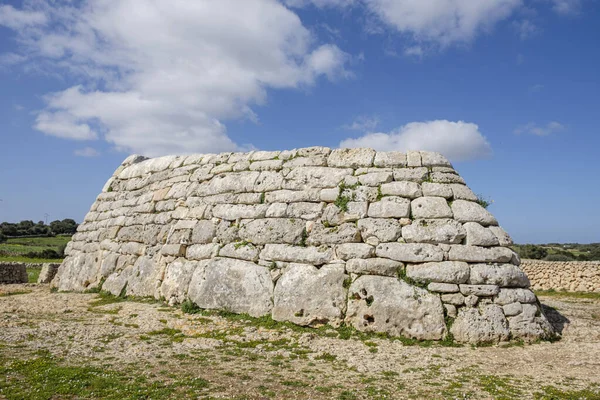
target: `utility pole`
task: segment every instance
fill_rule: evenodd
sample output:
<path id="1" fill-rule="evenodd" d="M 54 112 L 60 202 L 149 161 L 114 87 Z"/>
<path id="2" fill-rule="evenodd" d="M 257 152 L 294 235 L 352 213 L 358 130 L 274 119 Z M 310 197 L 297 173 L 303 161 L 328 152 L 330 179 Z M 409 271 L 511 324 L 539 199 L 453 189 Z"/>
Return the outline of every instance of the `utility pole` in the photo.
<path id="1" fill-rule="evenodd" d="M 45 218 L 45 223 L 47 226 L 48 220 L 48 218 L 49 214 L 47 213 L 44 214 Z"/>

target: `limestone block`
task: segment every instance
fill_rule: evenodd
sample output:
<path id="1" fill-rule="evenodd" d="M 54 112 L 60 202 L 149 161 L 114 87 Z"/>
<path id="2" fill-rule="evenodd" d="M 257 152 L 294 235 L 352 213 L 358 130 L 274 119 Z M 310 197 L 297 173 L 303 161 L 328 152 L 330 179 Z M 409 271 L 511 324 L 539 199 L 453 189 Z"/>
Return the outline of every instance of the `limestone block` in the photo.
<path id="1" fill-rule="evenodd" d="M 443 218 L 452 218 L 452 211 L 448 205 L 447 201 L 443 198 L 439 197 L 421 197 L 411 201 L 411 213 L 413 218 L 417 219 L 424 218 L 422 219 Z"/>
<path id="2" fill-rule="evenodd" d="M 117 236 L 117 240 L 124 242 L 137 242 L 144 243 L 144 225 L 133 225 L 131 226 L 126 226 L 119 229 Z"/>
<path id="3" fill-rule="evenodd" d="M 281 152 L 279 151 L 254 151 L 250 157 L 249 159 L 252 161 L 260 161 L 278 159 Z"/>
<path id="4" fill-rule="evenodd" d="M 393 174 L 390 170 L 390 172 L 374 172 L 365 174 L 358 177 L 360 184 L 368 186 L 378 186 L 382 184 L 385 184 L 393 180 Z"/>
<path id="5" fill-rule="evenodd" d="M 428 284 L 427 289 L 432 292 L 445 293 L 455 293 L 459 291 L 459 288 L 457 284 L 445 283 L 436 282 L 432 282 Z"/>
<path id="6" fill-rule="evenodd" d="M 478 223 L 474 222 L 468 222 L 463 225 L 467 233 L 466 238 L 466 244 L 476 246 L 495 246 L 499 245 L 498 239 L 494 233 L 488 228 L 484 227 Z"/>
<path id="7" fill-rule="evenodd" d="M 251 162 L 249 168 L 252 171 L 277 171 L 283 169 L 283 160 L 266 160 L 260 161 Z"/>
<path id="8" fill-rule="evenodd" d="M 407 262 L 427 262 L 442 261 L 444 257 L 443 252 L 439 247 L 429 244 L 413 244 L 393 243 L 381 243 L 376 248 L 376 256 L 391 259 L 398 261 Z"/>
<path id="9" fill-rule="evenodd" d="M 396 168 L 393 170 L 394 176 L 394 181 L 410 181 L 419 183 L 427 180 L 429 173 L 428 169 L 425 167 L 420 167 L 418 168 Z"/>
<path id="10" fill-rule="evenodd" d="M 406 269 L 406 276 L 418 282 L 424 283 L 435 282 L 450 283 L 455 284 L 467 282 L 470 273 L 468 264 L 464 262 L 446 261 L 436 262 L 418 264 L 409 264 Z"/>
<path id="11" fill-rule="evenodd" d="M 219 245 L 215 243 L 208 243 L 206 244 L 197 244 L 187 247 L 186 252 L 186 258 L 193 260 L 201 260 L 208 259 L 214 257 L 218 254 L 219 249 Z"/>
<path id="12" fill-rule="evenodd" d="M 253 190 L 256 192 L 266 192 L 278 190 L 282 189 L 284 177 L 280 172 L 268 171 L 264 171 L 260 173 L 260 174 L 254 184 Z"/>
<path id="13" fill-rule="evenodd" d="M 280 202 L 284 203 L 303 202 L 316 202 L 320 201 L 320 189 L 308 189 L 304 190 L 281 190 L 270 192 L 265 193 L 264 203 L 273 203 Z"/>
<path id="14" fill-rule="evenodd" d="M 197 222 L 192 231 L 191 240 L 191 244 L 200 244 L 211 243 L 215 237 L 216 233 L 216 228 L 213 222 L 205 220 L 201 220 Z"/>
<path id="15" fill-rule="evenodd" d="M 260 174 L 260 172 L 254 171 L 248 171 L 246 172 L 241 172 L 224 174 L 213 177 L 210 181 L 204 182 L 198 187 L 197 193 L 202 196 L 226 193 L 235 193 L 252 192 L 254 185 Z"/>
<path id="16" fill-rule="evenodd" d="M 474 202 L 462 200 L 454 200 L 451 207 L 455 220 L 463 223 L 468 222 L 476 222 L 482 225 L 482 226 L 497 225 L 497 222 L 491 213 L 490 213 L 480 205 Z"/>
<path id="17" fill-rule="evenodd" d="M 426 167 L 452 167 L 452 166 L 448 159 L 439 153 L 436 152 L 420 151 L 422 165 Z"/>
<path id="18" fill-rule="evenodd" d="M 368 214 L 369 217 L 378 218 L 400 218 L 409 217 L 410 213 L 410 201 L 404 198 L 391 196 L 389 197 L 385 197 L 380 201 L 374 202 L 369 205 Z"/>
<path id="19" fill-rule="evenodd" d="M 255 152 L 235 152 L 237 153 L 233 153 L 229 156 L 228 163 L 232 164 L 235 163 L 242 161 L 249 161 L 253 156 Z M 184 166 L 185 164 L 187 162 L 184 162 Z"/>
<path id="20" fill-rule="evenodd" d="M 385 332 L 393 336 L 403 336 L 423 340 L 440 340 L 446 335 L 446 327 L 444 321 L 444 309 L 438 296 L 434 295 L 423 289 L 412 286 L 396 278 L 364 275 L 358 278 L 350 285 L 346 322 L 361 331 Z"/>
<path id="21" fill-rule="evenodd" d="M 407 166 L 410 167 L 421 167 L 422 165 L 421 154 L 417 151 L 408 151 L 407 154 Z"/>
<path id="22" fill-rule="evenodd" d="M 376 275 L 396 277 L 399 271 L 403 268 L 403 263 L 383 258 L 375 258 L 361 259 L 357 258 L 348 260 L 346 264 L 346 270 L 351 273 L 366 275 Z"/>
<path id="23" fill-rule="evenodd" d="M 344 266 L 340 264 L 331 264 L 325 265 L 319 269 L 311 265 L 303 264 L 290 264 L 277 281 L 274 291 L 274 306 L 272 312 L 273 319 L 279 321 L 289 321 L 299 325 L 311 325 L 327 323 L 335 327 L 341 324 L 346 306 L 347 291 L 344 287 L 344 281 L 347 277 L 344 271 Z"/>
<path id="24" fill-rule="evenodd" d="M 166 256 L 183 257 L 186 255 L 186 245 L 182 244 L 167 244 L 161 247 L 161 254 Z"/>
<path id="25" fill-rule="evenodd" d="M 270 314 L 272 306 L 273 283 L 270 276 L 268 268 L 246 261 L 223 258 L 214 258 L 209 261 L 203 270 L 196 270 L 189 285 L 188 297 L 201 308 L 210 309 L 226 310 L 237 313 L 246 313 L 254 317 L 259 317 Z"/>
<path id="26" fill-rule="evenodd" d="M 335 249 L 336 256 L 340 259 L 345 260 L 356 258 L 360 259 L 373 257 L 375 253 L 375 248 L 369 244 L 363 243 L 341 243 L 336 246 Z"/>
<path id="27" fill-rule="evenodd" d="M 129 278 L 133 270 L 133 265 L 129 265 L 122 270 L 118 270 L 109 275 L 106 279 L 101 289 L 112 294 L 118 296 L 122 293 L 128 282 L 128 278 Z M 66 290 L 60 288 L 60 285 L 58 290 Z"/>
<path id="28" fill-rule="evenodd" d="M 282 218 L 287 216 L 287 212 L 288 204 L 286 203 L 274 203 L 267 205 L 269 206 L 266 212 L 265 216 L 268 218 Z"/>
<path id="29" fill-rule="evenodd" d="M 453 194 L 451 186 L 447 184 L 434 183 L 430 182 L 423 182 L 421 185 L 422 190 L 422 194 L 425 196 L 442 197 L 446 199 L 449 199 L 453 197 Z"/>
<path id="30" fill-rule="evenodd" d="M 128 254 L 140 256 L 140 255 L 144 254 L 144 252 L 146 247 L 145 245 L 141 243 L 131 242 L 127 242 L 122 244 L 119 251 L 123 254 Z"/>
<path id="31" fill-rule="evenodd" d="M 189 285 L 194 271 L 199 263 L 195 261 L 189 261 L 179 258 L 174 261 L 167 264 L 164 277 L 161 284 L 161 294 L 170 305 L 179 304 L 186 300 Z"/>
<path id="32" fill-rule="evenodd" d="M 344 243 L 353 243 L 360 242 L 361 238 L 360 233 L 355 223 L 345 223 L 338 226 L 331 227 L 327 227 L 320 223 L 316 223 L 308 235 L 306 242 L 309 245 L 331 244 Z"/>
<path id="33" fill-rule="evenodd" d="M 381 185 L 381 194 L 385 196 L 391 195 L 396 196 L 404 197 L 412 199 L 419 197 L 423 195 L 420 185 L 418 183 L 407 181 L 400 181 L 396 182 L 385 183 Z"/>
<path id="34" fill-rule="evenodd" d="M 444 307 L 446 311 L 446 315 L 451 318 L 456 318 L 458 311 L 457 312 L 457 307 L 451 304 L 444 304 Z"/>
<path id="35" fill-rule="evenodd" d="M 379 167 L 406 167 L 407 161 L 406 153 L 398 152 L 394 151 L 386 152 L 380 151 L 375 155 L 374 162 L 374 166 Z"/>
<path id="36" fill-rule="evenodd" d="M 513 257 L 513 252 L 511 249 L 503 247 L 495 247 L 489 248 L 476 246 L 452 245 L 448 254 L 449 260 L 456 261 L 476 262 L 495 263 L 505 263 L 510 262 Z"/>
<path id="37" fill-rule="evenodd" d="M 480 297 L 487 297 L 497 295 L 499 292 L 499 287 L 496 285 L 478 285 L 464 284 L 460 284 L 459 287 L 460 291 L 463 295 L 468 296 L 472 295 Z"/>
<path id="38" fill-rule="evenodd" d="M 245 242 L 239 242 L 237 243 L 231 243 L 227 244 L 220 249 L 218 253 L 220 257 L 226 257 L 250 261 L 256 262 L 259 258 L 259 254 L 260 250 L 256 246 L 251 243 Z"/>
<path id="39" fill-rule="evenodd" d="M 300 202 L 288 204 L 286 215 L 291 218 L 299 218 L 307 220 L 314 220 L 320 217 L 323 211 L 325 203 Z"/>
<path id="40" fill-rule="evenodd" d="M 302 157 L 310 157 L 320 155 L 328 155 L 331 153 L 331 149 L 327 147 L 317 146 L 312 146 L 314 147 L 309 147 L 305 148 L 297 149 L 297 156 Z"/>
<path id="41" fill-rule="evenodd" d="M 436 244 L 440 243 L 457 244 L 462 242 L 466 235 L 466 230 L 459 222 L 449 219 L 420 219 L 412 222 L 412 224 L 402 227 L 402 236 L 407 243 L 427 243 Z"/>
<path id="42" fill-rule="evenodd" d="M 282 244 L 266 244 L 260 254 L 260 258 L 263 260 L 272 261 L 279 261 L 317 265 L 322 265 L 331 261 L 333 257 L 333 253 L 332 249 L 324 246 L 318 247 L 310 246 L 306 247 L 294 246 Z"/>
<path id="43" fill-rule="evenodd" d="M 492 304 L 482 306 L 479 308 L 463 308 L 458 311 L 458 315 L 451 327 L 451 331 L 456 341 L 463 343 L 477 344 L 490 343 L 496 343 L 508 340 L 510 332 L 507 321 L 502 311 L 501 307 Z"/>
<path id="44" fill-rule="evenodd" d="M 298 167 L 291 170 L 291 172 L 286 176 L 282 185 L 283 189 L 298 190 L 303 190 L 313 188 L 328 188 L 337 187 L 344 177 L 352 175 L 353 170 L 349 168 L 317 167 Z"/>
<path id="45" fill-rule="evenodd" d="M 349 167 L 351 168 L 368 167 L 372 166 L 375 155 L 375 151 L 373 149 L 363 148 L 356 148 L 352 149 L 337 149 L 332 151 L 328 158 L 328 166 L 333 167 Z"/>
<path id="46" fill-rule="evenodd" d="M 395 219 L 375 218 L 366 218 L 358 220 L 358 228 L 364 241 L 374 236 L 380 242 L 394 242 L 402 235 L 402 227 L 399 221 Z"/>
<path id="47" fill-rule="evenodd" d="M 250 205 L 242 204 L 217 204 L 212 209 L 213 217 L 219 218 L 227 220 L 248 219 L 264 218 L 269 205 L 265 204 Z"/>
<path id="48" fill-rule="evenodd" d="M 509 288 L 501 288 L 498 294 L 494 299 L 494 303 L 498 304 L 503 306 L 504 305 L 516 302 L 523 303 L 534 303 L 538 300 L 535 295 L 532 291 L 528 289 L 518 288 L 513 289 Z"/>
<path id="49" fill-rule="evenodd" d="M 323 167 L 327 166 L 327 155 L 315 155 L 317 156 L 305 157 L 296 157 L 284 162 L 283 166 L 286 168 L 307 167 L 310 166 L 323 166 Z"/>
<path id="50" fill-rule="evenodd" d="M 460 293 L 453 293 L 451 294 L 442 294 L 441 297 L 442 302 L 458 306 L 464 305 L 465 301 L 465 297 Z"/>
<path id="51" fill-rule="evenodd" d="M 240 224 L 239 235 L 240 239 L 257 244 L 277 243 L 296 244 L 300 244 L 305 233 L 305 221 L 298 219 L 276 218 L 266 218 L 268 219 L 245 220 Z"/>
<path id="52" fill-rule="evenodd" d="M 456 183 L 465 184 L 465 183 L 462 177 L 455 173 L 443 172 L 432 172 L 430 175 L 431 181 L 435 183 Z"/>
<path id="53" fill-rule="evenodd" d="M 554 329 L 547 319 L 545 315 L 541 312 L 536 304 L 522 304 L 522 312 L 517 315 L 509 317 L 508 320 L 509 327 L 512 337 L 516 339 L 521 339 L 528 342 L 532 342 L 538 340 L 551 338 L 554 334 Z"/>
<path id="54" fill-rule="evenodd" d="M 489 226 L 489 228 L 492 232 L 497 238 L 498 240 L 498 244 L 501 246 L 509 246 L 513 244 L 513 242 L 509 235 L 500 227 L 498 226 Z"/>
<path id="55" fill-rule="evenodd" d="M 472 192 L 472 190 L 465 185 L 461 184 L 450 184 L 449 186 L 452 190 L 454 200 L 465 200 L 474 202 L 478 201 L 478 197 Z"/>
<path id="56" fill-rule="evenodd" d="M 471 284 L 479 284 L 498 285 L 502 287 L 529 287 L 530 283 L 525 273 L 517 266 L 510 264 L 470 264 L 471 270 L 469 282 Z"/>
<path id="57" fill-rule="evenodd" d="M 127 281 L 126 296 L 146 297 L 150 296 L 155 297 L 156 292 L 160 285 L 160 280 L 164 271 L 158 263 L 153 259 L 147 256 L 141 256 L 135 262 Z"/>
<path id="58" fill-rule="evenodd" d="M 325 188 L 327 189 L 322 189 L 320 192 L 320 199 L 321 201 L 330 202 L 335 202 L 339 195 L 339 188 Z"/>
<path id="59" fill-rule="evenodd" d="M 513 316 L 520 314 L 523 310 L 523 306 L 522 304 L 518 302 L 513 302 L 515 303 L 510 303 L 503 306 L 502 306 L 504 314 L 508 317 Z"/>

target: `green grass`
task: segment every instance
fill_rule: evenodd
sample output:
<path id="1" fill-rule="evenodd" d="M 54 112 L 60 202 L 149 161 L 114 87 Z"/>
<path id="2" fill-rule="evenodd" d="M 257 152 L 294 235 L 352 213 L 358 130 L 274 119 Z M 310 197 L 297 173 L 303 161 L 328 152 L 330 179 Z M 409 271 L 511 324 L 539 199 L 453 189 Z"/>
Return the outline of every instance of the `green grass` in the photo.
<path id="1" fill-rule="evenodd" d="M 41 252 L 49 249 L 57 251 L 60 247 L 65 245 L 71 240 L 71 236 L 56 236 L 54 237 L 39 237 L 17 238 L 8 238 L 5 243 L 0 243 L 0 261 L 31 262 L 29 263 L 52 262 L 61 262 L 61 259 L 46 259 L 25 257 L 24 255 L 31 252 Z"/>
<path id="2" fill-rule="evenodd" d="M 0 256 L 0 261 L 5 262 L 12 262 L 35 263 L 62 263 L 63 259 L 55 259 L 35 258 L 31 258 L 20 256 Z"/>
<path id="3" fill-rule="evenodd" d="M 41 268 L 27 268 L 28 280 L 29 283 L 37 283 L 41 270 Z"/>
<path id="4" fill-rule="evenodd" d="M 593 299 L 600 300 L 600 293 L 596 292 L 569 292 L 565 291 L 545 290 L 539 290 L 534 292 L 537 296 L 556 297 L 566 297 L 584 299 Z"/>
<path id="5" fill-rule="evenodd" d="M 113 399 L 118 400 L 137 399 L 180 398 L 197 397 L 209 387 L 209 382 L 201 378 L 195 377 L 185 377 L 167 382 L 152 380 L 139 373 L 127 372 L 89 366 L 76 366 L 67 364 L 63 359 L 56 358 L 46 352 L 40 352 L 37 357 L 29 359 L 14 359 L 6 358 L 0 354 L 0 397 L 10 400 L 17 399 L 25 399 L 36 400 L 76 398 L 87 399 Z"/>

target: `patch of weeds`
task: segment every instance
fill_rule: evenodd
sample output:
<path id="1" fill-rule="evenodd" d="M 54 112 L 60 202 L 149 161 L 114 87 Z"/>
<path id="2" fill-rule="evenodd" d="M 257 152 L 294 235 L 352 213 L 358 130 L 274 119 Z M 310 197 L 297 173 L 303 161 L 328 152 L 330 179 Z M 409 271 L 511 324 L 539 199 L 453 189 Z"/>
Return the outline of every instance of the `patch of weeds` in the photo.
<path id="1" fill-rule="evenodd" d="M 170 338 L 172 342 L 181 342 L 184 340 L 185 336 L 179 329 L 175 329 L 166 327 L 164 329 L 152 331 L 147 333 L 147 335 L 152 336 L 156 336 L 160 335 L 162 336 L 166 336 Z"/>
<path id="2" fill-rule="evenodd" d="M 259 198 L 260 204 L 264 204 L 265 202 L 265 194 L 263 191 L 260 196 L 260 200 Z"/>
<path id="3" fill-rule="evenodd" d="M 307 246 L 306 241 L 308 237 L 308 233 L 306 229 L 307 228 L 303 228 L 301 236 L 301 239 L 299 244 L 301 247 L 305 247 Z"/>
<path id="4" fill-rule="evenodd" d="M 564 391 L 553 386 L 544 386 L 541 392 L 534 393 L 534 398 L 538 399 L 567 400 L 578 400 L 582 399 L 589 400 L 596 400 L 600 399 L 600 387 L 591 387 L 587 389 L 570 391 Z"/>
<path id="5" fill-rule="evenodd" d="M 310 385 L 306 383 L 301 381 L 293 380 L 289 380 L 287 381 L 283 381 L 282 384 L 286 386 L 295 387 L 306 387 Z"/>
<path id="6" fill-rule="evenodd" d="M 355 400 L 358 398 L 356 394 L 354 392 L 350 391 L 343 391 L 339 394 L 338 399 L 339 400 Z"/>
<path id="7" fill-rule="evenodd" d="M 14 292 L 0 293 L 0 297 L 6 297 L 20 295 L 31 293 L 33 291 L 16 291 Z"/>
<path id="8" fill-rule="evenodd" d="M 491 375 L 483 375 L 479 377 L 479 384 L 481 389 L 498 399 L 507 399 L 522 398 L 522 391 L 514 385 L 508 377 L 502 377 Z"/>
<path id="9" fill-rule="evenodd" d="M 315 357 L 313 358 L 317 360 L 322 360 L 332 362 L 336 360 L 337 358 L 337 356 L 326 352 L 322 354 Z"/>
<path id="10" fill-rule="evenodd" d="M 415 286 L 426 290 L 429 282 L 422 282 L 416 281 L 406 275 L 406 271 L 405 268 L 399 268 L 397 273 L 398 279 L 402 280 L 407 283 L 413 286 Z"/>
<path id="11" fill-rule="evenodd" d="M 188 299 L 181 304 L 181 310 L 183 313 L 190 314 L 196 314 L 201 312 L 202 310 L 192 301 Z"/>
<path id="12" fill-rule="evenodd" d="M 477 197 L 476 203 L 477 203 L 483 207 L 485 209 L 487 209 L 494 201 L 488 198 L 487 198 L 480 194 L 478 194 Z"/>
<path id="13" fill-rule="evenodd" d="M 381 186 L 378 186 L 377 190 L 377 194 L 376 201 L 381 201 L 384 196 L 382 193 L 381 188 Z"/>

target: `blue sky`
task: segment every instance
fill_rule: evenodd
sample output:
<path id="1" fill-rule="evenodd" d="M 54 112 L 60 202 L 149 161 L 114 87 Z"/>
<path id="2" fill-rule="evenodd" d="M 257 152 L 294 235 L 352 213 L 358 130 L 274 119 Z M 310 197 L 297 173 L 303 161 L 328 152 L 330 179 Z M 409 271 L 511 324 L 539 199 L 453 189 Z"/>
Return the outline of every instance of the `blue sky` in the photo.
<path id="1" fill-rule="evenodd" d="M 517 243 L 600 242 L 598 130 L 600 103 L 600 3 L 592 0 L 491 0 L 484 2 L 461 0 L 247 0 L 146 2 L 141 0 L 69 2 L 15 1 L 0 0 L 0 146 L 3 165 L 0 176 L 0 221 L 36 220 L 72 218 L 81 221 L 98 192 L 117 166 L 130 152 L 152 156 L 176 153 L 232 151 L 255 148 L 269 150 L 314 146 L 369 146 L 384 150 L 413 148 L 439 151 L 448 156 L 473 190 L 494 201 L 490 209 Z"/>

